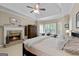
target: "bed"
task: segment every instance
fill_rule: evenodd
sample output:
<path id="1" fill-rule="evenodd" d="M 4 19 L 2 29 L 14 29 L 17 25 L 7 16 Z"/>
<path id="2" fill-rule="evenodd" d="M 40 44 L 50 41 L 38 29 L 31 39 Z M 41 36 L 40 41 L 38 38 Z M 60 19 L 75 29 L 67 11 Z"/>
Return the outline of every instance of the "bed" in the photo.
<path id="1" fill-rule="evenodd" d="M 73 37 L 73 39 L 68 42 L 64 48 L 64 50 L 71 53 L 75 55 L 79 55 L 79 38 L 77 37 Z"/>
<path id="2" fill-rule="evenodd" d="M 68 44 L 71 43 L 69 41 L 71 41 L 71 40 L 69 40 L 70 38 L 69 39 L 61 38 L 60 37 L 54 38 L 54 37 L 50 37 L 50 36 L 39 36 L 40 37 L 33 38 L 28 40 L 26 40 L 24 41 L 24 47 L 25 47 L 25 49 L 33 54 L 37 55 L 37 56 L 64 56 L 67 55 L 70 56 L 71 54 L 65 51 L 71 50 L 70 49 L 68 49 L 69 47 Z M 73 41 L 73 40 L 72 40 Z M 52 44 L 53 43 L 53 44 Z M 63 49 L 63 50 L 62 50 Z"/>

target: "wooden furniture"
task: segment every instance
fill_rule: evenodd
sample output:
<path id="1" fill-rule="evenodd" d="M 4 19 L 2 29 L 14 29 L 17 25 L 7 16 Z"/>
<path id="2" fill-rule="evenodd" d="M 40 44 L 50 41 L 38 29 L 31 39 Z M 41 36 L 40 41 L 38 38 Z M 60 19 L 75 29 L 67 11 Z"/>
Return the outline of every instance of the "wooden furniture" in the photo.
<path id="1" fill-rule="evenodd" d="M 28 31 L 27 33 L 28 29 L 27 27 L 29 26 L 25 26 L 24 32 L 25 31 L 24 35 L 27 36 L 28 34 L 27 35 Z"/>
<path id="2" fill-rule="evenodd" d="M 32 53 L 25 49 L 27 48 L 24 47 L 24 43 L 23 46 L 23 56 L 36 56 L 36 55 Z"/>
<path id="3" fill-rule="evenodd" d="M 41 51 L 34 48 L 29 48 L 24 45 L 25 46 L 23 46 L 25 50 L 22 51 L 28 56 L 50 56 L 46 53 Z"/>
<path id="4" fill-rule="evenodd" d="M 29 26 L 25 26 L 25 36 L 27 36 L 27 38 L 32 38 L 37 36 L 37 26 L 35 25 L 27 25 Z"/>

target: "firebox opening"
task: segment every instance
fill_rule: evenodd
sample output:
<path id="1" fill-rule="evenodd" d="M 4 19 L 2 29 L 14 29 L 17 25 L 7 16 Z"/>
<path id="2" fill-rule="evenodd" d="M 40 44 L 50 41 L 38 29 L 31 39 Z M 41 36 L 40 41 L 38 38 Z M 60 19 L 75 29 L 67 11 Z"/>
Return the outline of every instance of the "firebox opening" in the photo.
<path id="1" fill-rule="evenodd" d="M 21 31 L 7 31 L 6 42 L 7 44 L 14 41 L 21 40 Z"/>

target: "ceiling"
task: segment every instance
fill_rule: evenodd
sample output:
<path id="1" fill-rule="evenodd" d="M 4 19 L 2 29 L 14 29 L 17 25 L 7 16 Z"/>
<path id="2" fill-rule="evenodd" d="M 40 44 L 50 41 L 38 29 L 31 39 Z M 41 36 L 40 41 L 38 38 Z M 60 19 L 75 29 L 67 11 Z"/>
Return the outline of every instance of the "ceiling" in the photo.
<path id="1" fill-rule="evenodd" d="M 40 3 L 40 7 L 43 8 L 47 9 L 45 10 L 47 11 L 40 11 L 40 14 L 39 15 L 34 13 L 30 13 L 31 9 L 26 7 L 27 6 L 34 6 L 34 3 L 3 3 L 1 4 L 0 5 L 2 7 L 3 7 L 12 12 L 15 12 L 22 15 L 29 17 L 33 19 L 37 19 L 38 18 L 40 20 L 45 20 L 58 18 L 62 16 L 66 15 L 72 10 L 73 4 L 71 3 Z"/>

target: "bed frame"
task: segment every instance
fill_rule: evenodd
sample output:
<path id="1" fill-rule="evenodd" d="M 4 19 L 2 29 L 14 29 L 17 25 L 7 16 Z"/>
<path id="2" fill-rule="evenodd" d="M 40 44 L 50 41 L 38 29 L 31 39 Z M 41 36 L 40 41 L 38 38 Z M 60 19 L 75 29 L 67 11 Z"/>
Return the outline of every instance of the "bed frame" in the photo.
<path id="1" fill-rule="evenodd" d="M 40 50 L 38 50 L 34 48 L 28 48 L 23 44 L 24 45 L 24 49 L 26 50 L 22 51 L 28 56 L 48 56 L 50 55 Z"/>
<path id="2" fill-rule="evenodd" d="M 30 52 L 26 49 L 25 48 L 23 43 L 23 56 L 36 56 L 36 55 Z"/>

